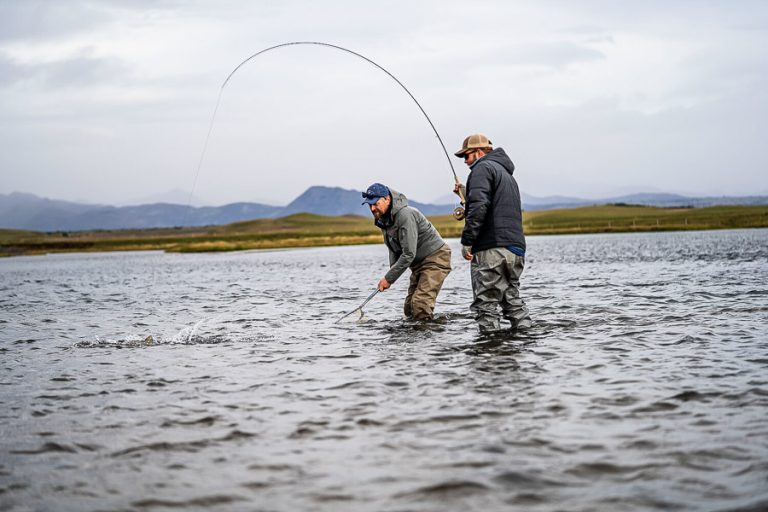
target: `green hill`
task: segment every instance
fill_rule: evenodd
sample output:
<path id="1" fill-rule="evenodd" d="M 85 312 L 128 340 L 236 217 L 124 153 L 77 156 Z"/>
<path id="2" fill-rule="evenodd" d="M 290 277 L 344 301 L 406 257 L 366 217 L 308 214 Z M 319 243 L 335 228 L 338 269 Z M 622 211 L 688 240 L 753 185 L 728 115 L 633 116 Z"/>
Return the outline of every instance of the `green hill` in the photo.
<path id="1" fill-rule="evenodd" d="M 381 235 L 371 218 L 349 215 L 332 217 L 309 214 L 296 214 L 276 219 L 262 219 L 219 226 L 133 230 L 115 230 L 47 233 L 30 231 L 0 230 L 0 256 L 88 251 L 162 250 L 176 252 L 201 252 L 382 243 Z M 523 218 L 526 235 L 584 233 L 690 230 L 768 227 L 768 206 L 726 206 L 703 208 L 662 208 L 626 205 L 611 205 L 525 212 Z M 457 222 L 449 215 L 429 217 L 445 238 L 460 236 L 463 222 Z"/>

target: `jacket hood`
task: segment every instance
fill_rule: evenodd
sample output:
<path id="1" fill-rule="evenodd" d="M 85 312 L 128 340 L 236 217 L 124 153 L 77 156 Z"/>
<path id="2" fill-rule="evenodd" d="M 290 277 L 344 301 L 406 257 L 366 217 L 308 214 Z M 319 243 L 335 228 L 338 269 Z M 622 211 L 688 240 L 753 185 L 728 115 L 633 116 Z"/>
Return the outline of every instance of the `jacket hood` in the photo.
<path id="1" fill-rule="evenodd" d="M 408 205 L 408 200 L 405 195 L 390 188 L 390 194 L 392 198 L 391 210 L 391 214 L 394 216 L 402 209 Z"/>
<path id="2" fill-rule="evenodd" d="M 478 162 L 484 160 L 488 160 L 493 161 L 499 164 L 511 175 L 513 175 L 515 167 L 513 163 L 509 157 L 504 150 L 505 149 L 499 147 L 499 148 L 494 149 L 488 153 L 482 158 L 477 161 L 472 167 Z"/>
<path id="3" fill-rule="evenodd" d="M 391 199 L 392 198 L 389 211 L 382 217 L 374 222 L 375 225 L 381 228 L 385 228 L 391 226 L 394 222 L 393 218 L 399 211 L 408 206 L 408 201 L 405 195 L 389 187 Z"/>

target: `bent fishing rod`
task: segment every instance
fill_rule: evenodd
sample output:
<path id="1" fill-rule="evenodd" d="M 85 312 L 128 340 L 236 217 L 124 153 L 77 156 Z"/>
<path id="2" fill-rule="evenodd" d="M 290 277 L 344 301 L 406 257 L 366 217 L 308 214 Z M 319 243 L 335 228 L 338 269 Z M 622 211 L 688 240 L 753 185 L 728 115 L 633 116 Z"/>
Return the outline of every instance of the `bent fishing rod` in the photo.
<path id="1" fill-rule="evenodd" d="M 464 217 L 464 210 L 465 198 L 461 190 L 460 183 L 452 162 L 445 146 L 435 126 L 424 109 L 415 97 L 401 81 L 386 69 L 371 59 L 361 54 L 341 46 L 328 43 L 313 41 L 295 41 L 283 43 L 266 48 L 245 59 L 233 69 L 221 85 L 217 101 L 211 120 L 201 156 L 198 164 L 188 205 L 191 204 L 192 196 L 196 185 L 215 119 L 224 89 L 231 79 L 239 69 L 252 60 L 268 52 L 289 46 L 312 45 L 339 50 L 360 58 L 382 71 L 395 81 L 408 95 L 412 99 L 426 119 L 432 129 L 442 148 L 451 169 L 461 202 L 462 207 L 458 207 L 452 212 L 455 219 L 461 221 Z"/>

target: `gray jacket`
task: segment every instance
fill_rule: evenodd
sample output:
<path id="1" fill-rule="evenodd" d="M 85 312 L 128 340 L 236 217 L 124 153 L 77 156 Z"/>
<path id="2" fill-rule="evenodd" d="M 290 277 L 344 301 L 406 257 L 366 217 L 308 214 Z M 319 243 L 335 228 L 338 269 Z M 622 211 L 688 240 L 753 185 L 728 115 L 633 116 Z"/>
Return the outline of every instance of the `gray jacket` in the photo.
<path id="1" fill-rule="evenodd" d="M 384 241 L 389 251 L 390 268 L 384 277 L 390 284 L 395 282 L 404 272 L 408 268 L 420 262 L 445 244 L 437 231 L 421 212 L 414 208 L 409 206 L 406 196 L 390 188 L 392 200 L 389 211 L 374 223 L 382 230 Z"/>

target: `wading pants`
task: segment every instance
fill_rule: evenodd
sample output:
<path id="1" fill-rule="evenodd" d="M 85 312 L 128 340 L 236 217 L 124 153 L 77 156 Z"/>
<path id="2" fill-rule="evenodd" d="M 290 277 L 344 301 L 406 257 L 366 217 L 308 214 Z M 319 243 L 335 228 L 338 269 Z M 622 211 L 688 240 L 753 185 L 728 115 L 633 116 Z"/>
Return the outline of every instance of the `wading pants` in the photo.
<path id="1" fill-rule="evenodd" d="M 445 279 L 451 270 L 451 251 L 446 243 L 434 252 L 412 267 L 408 292 L 404 305 L 404 315 L 410 319 L 417 320 L 432 319 L 437 296 Z"/>
<path id="2" fill-rule="evenodd" d="M 524 257 L 518 256 L 505 248 L 493 248 L 475 253 L 471 263 L 471 277 L 474 299 L 470 309 L 474 313 L 481 333 L 491 333 L 500 330 L 500 315 L 498 311 L 499 304 L 505 318 L 511 322 L 511 327 L 523 329 L 531 326 L 529 311 L 523 300 L 519 297 L 519 280 L 524 268 Z"/>

